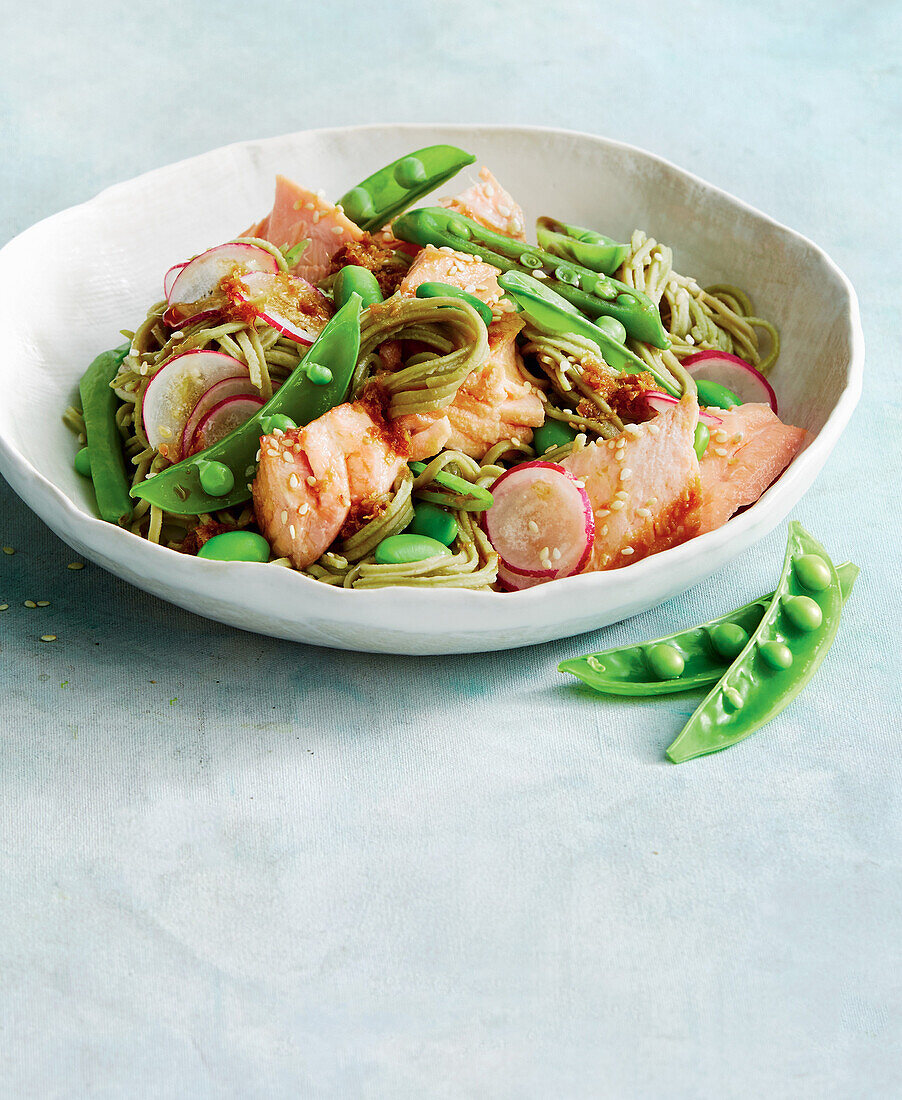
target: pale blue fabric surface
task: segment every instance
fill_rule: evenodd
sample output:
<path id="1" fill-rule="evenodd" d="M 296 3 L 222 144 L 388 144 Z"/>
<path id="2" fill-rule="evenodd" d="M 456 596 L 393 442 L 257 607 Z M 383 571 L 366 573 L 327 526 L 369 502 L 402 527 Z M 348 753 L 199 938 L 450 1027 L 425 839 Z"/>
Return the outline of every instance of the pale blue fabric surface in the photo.
<path id="1" fill-rule="evenodd" d="M 663 763 L 663 749 L 695 704 L 687 698 L 641 703 L 602 701 L 565 684 L 554 668 L 563 657 L 689 624 L 769 589 L 779 568 L 786 527 L 700 588 L 631 622 L 582 638 L 500 655 L 418 659 L 335 653 L 268 640 L 207 622 L 140 593 L 94 567 L 67 572 L 73 554 L 0 484 L 0 542 L 18 550 L 0 560 L 0 796 L 0 1095 L 7 1097 L 341 1097 L 886 1098 L 902 1095 L 899 696 L 899 212 L 899 2 L 593 4 L 589 2 L 199 3 L 119 4 L 101 0 L 89 10 L 58 1 L 5 9 L 1 50 L 0 239 L 136 173 L 232 141 L 313 126 L 392 120 L 538 123 L 589 130 L 645 146 L 714 182 L 820 242 L 852 278 L 860 294 L 868 354 L 864 398 L 845 437 L 794 516 L 863 570 L 833 649 L 816 680 L 779 720 L 737 749 L 676 768 Z M 27 597 L 52 601 L 49 609 L 24 609 Z"/>

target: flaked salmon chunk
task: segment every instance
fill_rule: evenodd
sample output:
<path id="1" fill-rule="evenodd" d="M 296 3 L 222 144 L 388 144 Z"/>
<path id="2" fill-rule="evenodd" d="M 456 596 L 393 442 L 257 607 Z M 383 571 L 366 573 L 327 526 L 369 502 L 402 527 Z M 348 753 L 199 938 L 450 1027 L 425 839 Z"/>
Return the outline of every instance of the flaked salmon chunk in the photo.
<path id="1" fill-rule="evenodd" d="M 544 423 L 544 406 L 534 387 L 522 373 L 522 359 L 516 345 L 516 337 L 524 323 L 514 313 L 497 318 L 489 327 L 489 355 L 484 365 L 474 371 L 463 383 L 450 406 L 432 413 L 413 414 L 398 418 L 398 426 L 411 433 L 425 433 L 430 426 L 443 423 L 447 425 L 442 445 L 481 460 L 493 445 L 505 439 L 515 439 L 528 444 L 532 438 L 532 429 Z M 437 431 L 434 436 L 413 434 L 422 447 L 426 440 L 437 441 L 442 433 Z"/>
<path id="2" fill-rule="evenodd" d="M 330 272 L 332 256 L 350 241 L 360 241 L 364 232 L 346 217 L 341 209 L 317 194 L 278 174 L 273 208 L 269 215 L 247 231 L 247 235 L 260 237 L 281 248 L 292 247 L 304 241 L 309 242 L 291 271 L 315 285 Z"/>
<path id="3" fill-rule="evenodd" d="M 595 517 L 595 537 L 591 555 L 584 572 L 622 567 L 684 541 L 695 533 L 693 516 L 700 500 L 699 467 L 692 443 L 699 409 L 694 395 L 687 395 L 676 405 L 643 424 L 629 425 L 621 435 L 609 440 L 600 440 L 566 457 L 560 464 L 585 485 Z"/>
<path id="4" fill-rule="evenodd" d="M 480 168 L 478 181 L 455 197 L 440 200 L 440 205 L 469 217 L 490 229 L 525 242 L 525 218 L 521 207 L 501 185 L 487 167 Z"/>
<path id="5" fill-rule="evenodd" d="M 337 538 L 352 509 L 360 510 L 388 495 L 407 459 L 396 451 L 384 431 L 363 404 L 356 402 L 339 405 L 304 427 L 262 437 L 258 469 L 253 485 L 253 503 L 258 526 L 277 556 L 288 557 L 299 570 L 319 558 Z"/>
<path id="6" fill-rule="evenodd" d="M 695 515 L 697 533 L 704 533 L 722 525 L 740 508 L 754 503 L 782 472 L 804 445 L 807 435 L 804 430 L 782 423 L 767 404 L 748 403 L 729 410 L 711 409 L 722 421 L 720 426 L 712 429 L 708 446 L 700 464 L 700 499 Z"/>

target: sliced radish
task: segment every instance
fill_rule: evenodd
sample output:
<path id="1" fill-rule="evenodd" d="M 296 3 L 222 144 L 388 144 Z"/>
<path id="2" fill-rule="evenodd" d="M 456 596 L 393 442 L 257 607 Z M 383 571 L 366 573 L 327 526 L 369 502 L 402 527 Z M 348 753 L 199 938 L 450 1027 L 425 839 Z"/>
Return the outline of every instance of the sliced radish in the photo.
<path id="1" fill-rule="evenodd" d="M 170 299 L 172 288 L 178 276 L 190 261 L 186 261 L 175 265 L 166 272 L 163 282 L 164 293 L 168 303 Z"/>
<path id="2" fill-rule="evenodd" d="M 195 324 L 203 320 L 218 317 L 221 308 L 221 304 L 218 308 L 206 309 L 190 315 L 185 314 L 180 306 L 171 306 L 165 310 L 161 318 L 161 322 L 174 331 L 187 324 Z"/>
<path id="3" fill-rule="evenodd" d="M 663 391 L 653 390 L 645 390 L 642 396 L 648 406 L 658 413 L 664 412 L 679 404 L 679 399 Z M 699 408 L 699 420 L 709 426 L 719 426 L 723 421 L 705 408 Z"/>
<path id="4" fill-rule="evenodd" d="M 191 440 L 191 453 L 195 454 L 213 445 L 253 416 L 265 403 L 261 397 L 246 395 L 226 398 L 212 408 L 200 422 Z"/>
<path id="5" fill-rule="evenodd" d="M 193 318 L 209 309 L 212 303 L 214 307 L 220 303 L 217 292 L 222 279 L 234 272 L 262 272 L 273 274 L 279 270 L 275 257 L 268 251 L 255 245 L 243 243 L 228 243 L 208 250 L 188 262 L 176 276 L 171 286 L 168 298 L 170 309 L 166 312 L 180 323 Z"/>
<path id="6" fill-rule="evenodd" d="M 529 577 L 547 580 L 578 573 L 588 560 L 594 540 L 595 526 L 590 500 L 583 486 L 563 467 L 556 463 L 540 460 L 520 464 L 503 473 L 490 488 L 495 502 L 483 515 L 483 527 L 507 571 Z"/>
<path id="7" fill-rule="evenodd" d="M 178 355 L 169 360 L 151 379 L 144 393 L 142 404 L 142 419 L 148 440 L 163 456 L 178 462 L 185 425 L 201 396 L 213 385 L 221 380 L 247 374 L 246 365 L 225 353 L 199 350 Z"/>
<path id="8" fill-rule="evenodd" d="M 519 591 L 545 583 L 555 578 L 553 576 L 543 577 L 531 577 L 509 571 L 499 560 L 497 579 L 499 585 L 506 591 Z"/>
<path id="9" fill-rule="evenodd" d="M 190 454 L 191 441 L 200 422 L 214 407 L 227 398 L 238 396 L 260 396 L 249 379 L 249 375 L 246 370 L 243 375 L 237 375 L 217 382 L 202 394 L 186 422 L 181 439 L 181 454 L 183 458 Z"/>
<path id="10" fill-rule="evenodd" d="M 330 319 L 329 305 L 324 296 L 303 278 L 282 273 L 276 274 L 255 272 L 241 275 L 229 281 L 226 290 L 233 302 L 249 307 L 254 313 L 280 332 L 296 342 L 306 345 L 312 344 Z"/>
<path id="11" fill-rule="evenodd" d="M 725 387 L 737 396 L 741 403 L 761 403 L 770 405 L 774 414 L 778 416 L 778 407 L 775 392 L 761 372 L 738 356 L 715 350 L 697 352 L 682 360 L 682 365 L 693 377 L 717 383 Z"/>

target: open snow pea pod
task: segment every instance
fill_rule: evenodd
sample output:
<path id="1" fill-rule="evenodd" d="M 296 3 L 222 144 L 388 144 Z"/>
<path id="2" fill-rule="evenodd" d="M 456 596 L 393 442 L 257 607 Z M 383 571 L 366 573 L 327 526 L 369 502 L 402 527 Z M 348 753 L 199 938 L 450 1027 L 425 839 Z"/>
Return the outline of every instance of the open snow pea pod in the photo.
<path id="1" fill-rule="evenodd" d="M 363 309 L 383 302 L 384 297 L 376 277 L 369 269 L 356 265 L 346 265 L 339 270 L 333 285 L 333 298 L 337 310 L 345 305 L 353 293 L 358 294 L 361 299 Z"/>
<path id="2" fill-rule="evenodd" d="M 497 233 L 458 213 L 441 207 L 428 207 L 409 211 L 394 222 L 392 230 L 396 238 L 422 245 L 444 246 L 474 255 L 503 271 L 517 271 L 527 275 L 535 271 L 556 291 L 590 319 L 605 315 L 619 320 L 630 336 L 663 349 L 670 345 L 658 308 L 646 294 L 608 276 L 578 265 L 508 236 Z"/>
<path id="3" fill-rule="evenodd" d="M 259 440 L 269 417 L 280 413 L 300 425 L 308 424 L 345 399 L 359 351 L 361 299 L 353 293 L 348 301 L 327 324 L 300 364 L 273 396 L 257 413 L 215 444 L 135 486 L 130 493 L 173 513 L 194 515 L 226 508 L 249 499 L 251 495 L 249 483 L 254 473 Z M 220 496 L 204 491 L 200 473 L 208 468 L 204 463 L 220 463 L 229 469 L 234 477 L 234 488 Z"/>
<path id="4" fill-rule="evenodd" d="M 537 221 L 537 239 L 540 247 L 549 253 L 572 261 L 596 272 L 611 275 L 620 267 L 630 250 L 629 244 L 623 244 L 589 229 L 560 222 L 549 217 L 540 217 Z"/>
<path id="5" fill-rule="evenodd" d="M 339 201 L 347 217 L 364 230 L 371 232 L 379 229 L 431 191 L 449 180 L 463 168 L 475 162 L 475 156 L 451 145 L 434 145 L 412 152 L 385 166 L 345 193 Z"/>
<path id="6" fill-rule="evenodd" d="M 80 380 L 79 387 L 84 420 L 91 479 L 94 487 L 98 510 L 105 521 L 118 524 L 127 520 L 132 516 L 133 507 L 129 492 L 129 478 L 120 434 L 115 416 L 119 401 L 110 385 L 129 349 L 129 344 L 125 343 L 115 349 L 103 352 L 94 359 Z"/>
<path id="7" fill-rule="evenodd" d="M 771 593 L 704 624 L 636 645 L 624 646 L 564 661 L 559 666 L 559 671 L 570 673 L 594 689 L 607 694 L 634 696 L 649 696 L 674 693 L 712 685 L 722 677 L 759 625 L 775 595 Z M 849 597 L 859 570 L 852 562 L 846 562 L 836 568 L 843 602 Z"/>
<path id="8" fill-rule="evenodd" d="M 647 371 L 653 374 L 660 386 L 673 396 L 680 396 L 680 390 L 627 348 L 602 327 L 602 323 L 612 319 L 603 317 L 593 323 L 559 294 L 531 276 L 515 271 L 507 271 L 499 277 L 499 285 L 521 310 L 530 316 L 538 326 L 554 334 L 577 333 L 595 342 L 609 366 L 623 373 L 635 374 Z"/>
<path id="9" fill-rule="evenodd" d="M 667 748 L 667 755 L 675 764 L 728 747 L 741 741 L 781 712 L 810 679 L 826 655 L 838 629 L 843 596 L 838 574 L 822 546 L 796 522 L 792 522 L 780 581 L 762 619 L 737 657 L 693 714 L 675 741 Z"/>

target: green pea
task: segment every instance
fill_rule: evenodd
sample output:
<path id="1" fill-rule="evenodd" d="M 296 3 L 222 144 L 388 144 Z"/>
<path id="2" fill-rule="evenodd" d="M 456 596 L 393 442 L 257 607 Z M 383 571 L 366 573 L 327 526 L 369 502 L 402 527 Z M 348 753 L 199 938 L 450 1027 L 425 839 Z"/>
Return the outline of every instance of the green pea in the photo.
<path id="1" fill-rule="evenodd" d="M 466 302 L 476 310 L 487 326 L 492 323 L 492 310 L 487 304 L 469 293 L 449 284 L 438 282 L 426 282 L 419 285 L 416 289 L 416 297 L 422 299 L 441 297 L 454 297 Z"/>
<path id="2" fill-rule="evenodd" d="M 454 217 L 450 219 L 447 224 L 448 231 L 454 236 L 465 240 L 471 238 L 471 231 L 470 227 L 464 219 Z"/>
<path id="3" fill-rule="evenodd" d="M 783 609 L 792 624 L 800 630 L 807 632 L 815 630 L 821 626 L 823 619 L 823 615 L 820 607 L 812 598 L 802 595 L 798 595 L 783 599 Z"/>
<path id="4" fill-rule="evenodd" d="M 711 642 L 717 653 L 725 659 L 731 661 L 736 658 L 748 642 L 749 636 L 743 628 L 733 623 L 721 623 L 710 631 Z"/>
<path id="5" fill-rule="evenodd" d="M 298 426 L 293 419 L 285 414 L 275 413 L 266 416 L 261 419 L 260 424 L 262 434 L 271 434 L 276 430 L 286 431 L 297 428 Z"/>
<path id="6" fill-rule="evenodd" d="M 458 521 L 450 511 L 432 503 L 424 501 L 414 505 L 414 518 L 407 528 L 407 533 L 429 537 L 449 547 L 458 536 L 459 526 Z"/>
<path id="7" fill-rule="evenodd" d="M 813 591 L 822 591 L 828 587 L 831 579 L 829 567 L 822 557 L 809 553 L 801 556 L 794 560 L 793 567 L 796 576 L 801 584 L 806 588 Z"/>
<path id="8" fill-rule="evenodd" d="M 702 459 L 707 449 L 710 439 L 710 433 L 708 427 L 704 423 L 700 422 L 696 424 L 693 445 L 696 454 L 699 461 Z"/>
<path id="9" fill-rule="evenodd" d="M 268 561 L 270 556 L 270 546 L 263 536 L 253 532 L 241 530 L 222 533 L 211 538 L 199 549 L 198 556 L 209 560 L 230 561 L 240 561 L 264 563 Z"/>
<path id="10" fill-rule="evenodd" d="M 788 646 L 776 640 L 771 640 L 761 644 L 759 648 L 762 657 L 768 665 L 775 669 L 784 670 L 790 668 L 793 662 L 793 656 Z"/>
<path id="11" fill-rule="evenodd" d="M 349 299 L 352 293 L 356 293 L 360 296 L 362 303 L 362 309 L 383 302 L 384 298 L 376 276 L 368 269 L 357 265 L 345 265 L 337 274 L 333 287 L 333 297 L 336 308 L 341 308 Z"/>
<path id="12" fill-rule="evenodd" d="M 306 373 L 310 382 L 316 385 L 328 385 L 332 380 L 333 374 L 330 368 L 320 364 L 313 363 L 306 367 Z"/>
<path id="13" fill-rule="evenodd" d="M 380 542 L 375 549 L 375 559 L 377 564 L 386 565 L 394 565 L 418 562 L 437 556 L 452 557 L 452 552 L 447 546 L 433 538 L 418 534 L 406 534 L 402 533 L 388 537 Z"/>
<path id="14" fill-rule="evenodd" d="M 350 220 L 358 224 L 363 221 L 374 216 L 375 209 L 372 197 L 365 188 L 358 186 L 346 193 L 341 200 L 342 207 Z"/>
<path id="15" fill-rule="evenodd" d="M 572 443 L 578 433 L 565 422 L 547 418 L 544 424 L 534 430 L 533 445 L 537 455 L 541 456 L 550 449 Z"/>
<path id="16" fill-rule="evenodd" d="M 199 482 L 204 492 L 215 497 L 221 497 L 230 493 L 234 486 L 234 476 L 230 468 L 222 462 L 202 460 L 197 463 Z"/>
<path id="17" fill-rule="evenodd" d="M 703 379 L 696 379 L 698 401 L 700 405 L 707 407 L 715 407 L 728 409 L 741 404 L 740 398 L 730 390 L 720 384 Z"/>
<path id="18" fill-rule="evenodd" d="M 427 174 L 423 162 L 415 156 L 407 156 L 396 163 L 393 173 L 394 179 L 404 189 L 409 190 L 426 180 Z"/>
<path id="19" fill-rule="evenodd" d="M 666 643 L 659 643 L 648 648 L 645 655 L 650 669 L 657 678 L 662 680 L 675 679 L 681 675 L 685 666 L 685 660 L 681 653 L 673 646 Z"/>
<path id="20" fill-rule="evenodd" d="M 628 333 L 622 323 L 615 318 L 607 316 L 601 316 L 595 319 L 594 324 L 618 343 L 624 344 Z"/>
<path id="21" fill-rule="evenodd" d="M 83 447 L 77 453 L 74 460 L 74 468 L 76 472 L 85 477 L 91 477 L 91 468 L 89 451 L 87 447 Z"/>

